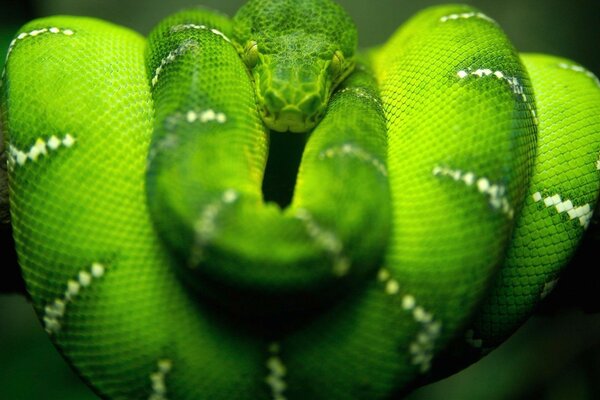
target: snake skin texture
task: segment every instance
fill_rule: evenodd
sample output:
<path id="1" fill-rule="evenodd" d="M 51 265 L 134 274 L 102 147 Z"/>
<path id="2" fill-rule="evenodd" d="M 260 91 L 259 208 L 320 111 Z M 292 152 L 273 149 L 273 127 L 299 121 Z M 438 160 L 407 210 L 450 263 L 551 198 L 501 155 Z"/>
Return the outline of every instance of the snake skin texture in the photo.
<path id="1" fill-rule="evenodd" d="M 95 19 L 63 16 L 38 19 L 23 26 L 11 44 L 2 78 L 2 125 L 5 131 L 11 219 L 19 262 L 34 307 L 48 335 L 69 363 L 100 396 L 109 399 L 386 399 L 464 368 L 497 346 L 517 329 L 555 285 L 591 221 L 600 189 L 600 83 L 592 73 L 573 61 L 549 55 L 519 54 L 493 19 L 468 6 L 448 5 L 424 10 L 402 25 L 384 45 L 358 54 L 355 29 L 348 14 L 329 0 L 283 1 L 251 0 L 232 18 L 201 8 L 182 11 L 161 21 L 147 39 L 126 28 Z M 271 141 L 280 129 L 307 136 L 290 205 L 284 207 L 265 200 L 261 189 Z"/>

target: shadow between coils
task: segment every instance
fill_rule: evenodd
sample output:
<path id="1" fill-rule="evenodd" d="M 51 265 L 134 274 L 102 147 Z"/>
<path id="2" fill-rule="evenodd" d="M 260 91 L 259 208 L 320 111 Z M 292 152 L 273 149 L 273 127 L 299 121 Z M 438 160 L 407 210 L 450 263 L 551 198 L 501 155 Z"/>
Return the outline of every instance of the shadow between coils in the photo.
<path id="1" fill-rule="evenodd" d="M 375 278 L 375 271 L 368 271 L 360 280 L 340 278 L 335 285 L 328 283 L 309 291 L 300 289 L 296 290 L 291 293 L 277 293 L 247 288 L 232 287 L 206 276 L 198 280 L 198 271 L 192 280 L 181 268 L 175 268 L 180 279 L 183 287 L 193 298 L 197 299 L 198 305 L 214 322 L 235 327 L 238 331 L 265 339 L 284 336 L 288 332 L 297 331 L 315 319 L 330 311 L 341 304 L 359 296 Z"/>

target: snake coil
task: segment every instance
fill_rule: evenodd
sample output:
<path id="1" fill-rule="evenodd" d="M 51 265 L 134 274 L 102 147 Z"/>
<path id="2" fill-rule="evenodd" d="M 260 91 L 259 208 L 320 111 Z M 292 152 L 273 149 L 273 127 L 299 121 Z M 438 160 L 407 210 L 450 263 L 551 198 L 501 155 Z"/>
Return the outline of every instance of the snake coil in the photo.
<path id="1" fill-rule="evenodd" d="M 356 31 L 347 13 L 329 0 L 283 1 L 251 0 L 232 18 L 204 9 L 185 10 L 162 21 L 146 39 L 128 29 L 95 19 L 62 16 L 35 20 L 22 27 L 11 44 L 2 78 L 2 120 L 7 148 L 11 218 L 20 266 L 35 308 L 48 334 L 71 365 L 103 398 L 126 399 L 386 398 L 466 366 L 506 339 L 552 289 L 591 220 L 600 189 L 600 83 L 593 74 L 572 61 L 548 55 L 518 54 L 495 21 L 469 6 L 440 6 L 424 10 L 403 25 L 382 47 L 356 54 Z M 291 131 L 306 138 L 292 201 L 286 208 L 265 200 L 261 187 L 271 143 L 279 131 Z"/>

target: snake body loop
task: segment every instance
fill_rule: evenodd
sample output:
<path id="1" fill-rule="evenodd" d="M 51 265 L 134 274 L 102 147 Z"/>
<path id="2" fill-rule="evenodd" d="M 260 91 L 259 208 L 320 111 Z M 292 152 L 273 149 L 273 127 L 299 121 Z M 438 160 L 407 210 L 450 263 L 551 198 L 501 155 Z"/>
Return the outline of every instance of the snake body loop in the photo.
<path id="1" fill-rule="evenodd" d="M 333 101 L 325 119 L 308 140 L 299 171 L 298 182 L 291 206 L 282 211 L 275 204 L 263 204 L 261 186 L 267 148 L 267 135 L 253 106 L 255 102 L 253 87 L 244 72 L 245 67 L 225 34 L 219 35 L 208 29 L 188 28 L 192 26 L 217 26 L 213 30 L 228 32 L 228 28 L 205 20 L 202 13 L 183 13 L 163 22 L 150 37 L 149 70 L 159 77 L 153 84 L 153 99 L 157 111 L 148 176 L 148 201 L 158 230 L 176 255 L 179 266 L 198 283 L 200 291 L 220 297 L 231 297 L 235 306 L 256 301 L 258 310 L 288 308 L 296 296 L 314 302 L 325 291 L 330 298 L 347 284 L 360 282 L 377 267 L 385 247 L 388 233 L 389 201 L 383 206 L 367 200 L 373 195 L 383 199 L 389 198 L 385 167 L 385 122 L 374 83 L 358 75 L 346 83 L 346 88 L 363 91 L 374 99 L 360 98 L 349 91 Z M 374 117 L 364 121 L 347 117 L 341 113 L 349 108 Z M 161 64 L 175 53 L 177 68 L 162 70 Z M 197 77 L 211 76 L 211 86 L 207 95 L 204 80 Z M 354 179 L 361 179 L 361 191 L 351 184 Z M 233 97 L 227 89 L 231 87 L 239 88 Z"/>
<path id="2" fill-rule="evenodd" d="M 283 1 L 251 0 L 232 18 L 203 9 L 186 10 L 164 19 L 146 39 L 125 28 L 89 18 L 53 17 L 32 21 L 20 30 L 11 44 L 2 82 L 2 126 L 6 127 L 11 217 L 20 265 L 34 306 L 47 332 L 73 368 L 103 397 L 135 399 L 376 399 L 400 394 L 466 366 L 505 340 L 551 290 L 591 221 L 600 189 L 600 85 L 594 75 L 571 61 L 552 56 L 518 54 L 495 21 L 467 5 L 428 8 L 404 24 L 382 47 L 356 55 L 356 31 L 345 11 L 327 0 Z M 265 200 L 261 189 L 271 136 L 282 130 L 308 131 L 291 204 L 284 208 Z"/>

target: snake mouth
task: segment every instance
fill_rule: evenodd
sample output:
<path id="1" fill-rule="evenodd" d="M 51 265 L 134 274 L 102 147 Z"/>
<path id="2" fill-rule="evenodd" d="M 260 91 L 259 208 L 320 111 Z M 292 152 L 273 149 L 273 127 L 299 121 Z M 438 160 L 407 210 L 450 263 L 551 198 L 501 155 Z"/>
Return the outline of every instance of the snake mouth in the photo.
<path id="1" fill-rule="evenodd" d="M 272 112 L 265 106 L 261 111 L 261 115 L 265 125 L 270 129 L 279 132 L 284 132 L 303 133 L 313 129 L 316 125 L 318 120 L 318 116 L 308 116 L 298 108 L 294 106 L 287 106 L 276 112 Z"/>

